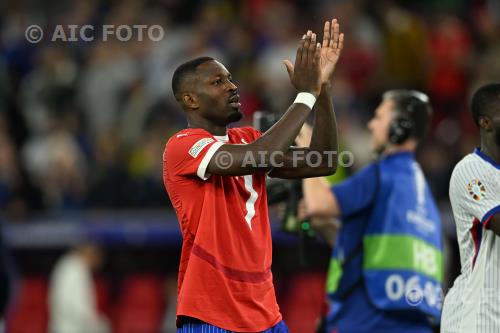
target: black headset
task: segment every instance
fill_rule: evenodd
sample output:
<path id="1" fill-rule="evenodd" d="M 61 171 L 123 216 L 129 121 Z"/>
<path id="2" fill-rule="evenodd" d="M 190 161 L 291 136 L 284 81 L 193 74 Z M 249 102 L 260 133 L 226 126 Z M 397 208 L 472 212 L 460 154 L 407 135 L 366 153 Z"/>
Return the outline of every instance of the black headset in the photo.
<path id="1" fill-rule="evenodd" d="M 413 119 L 413 114 L 423 108 L 427 108 L 428 102 L 428 96 L 418 91 L 407 91 L 411 94 L 407 97 L 406 97 L 396 105 L 397 116 L 390 122 L 388 137 L 389 141 L 393 144 L 401 144 L 411 137 L 413 133 L 415 125 Z"/>
<path id="2" fill-rule="evenodd" d="M 389 128 L 389 141 L 394 144 L 400 144 L 407 140 L 411 136 L 414 125 L 410 118 L 402 116 L 397 116 L 391 122 Z"/>

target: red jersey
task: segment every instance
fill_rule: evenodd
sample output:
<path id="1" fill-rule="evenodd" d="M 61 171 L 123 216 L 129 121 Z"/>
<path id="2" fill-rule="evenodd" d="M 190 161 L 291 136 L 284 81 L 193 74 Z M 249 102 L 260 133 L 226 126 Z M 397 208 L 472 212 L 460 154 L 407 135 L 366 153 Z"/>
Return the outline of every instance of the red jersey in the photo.
<path id="1" fill-rule="evenodd" d="M 272 256 L 272 245 L 265 184 L 266 172 L 243 176 L 220 176 L 206 174 L 206 168 L 217 150 L 225 143 L 236 144 L 252 143 L 261 133 L 250 127 L 228 129 L 226 137 L 216 137 L 202 129 L 185 129 L 172 136 L 166 145 L 163 160 L 164 166 L 163 170 L 164 182 L 171 201 L 176 211 L 183 237 L 183 244 L 179 271 L 177 315 L 193 317 L 227 330 L 242 332 L 257 332 L 265 330 L 275 325 L 282 319 L 276 300 L 271 270 Z"/>

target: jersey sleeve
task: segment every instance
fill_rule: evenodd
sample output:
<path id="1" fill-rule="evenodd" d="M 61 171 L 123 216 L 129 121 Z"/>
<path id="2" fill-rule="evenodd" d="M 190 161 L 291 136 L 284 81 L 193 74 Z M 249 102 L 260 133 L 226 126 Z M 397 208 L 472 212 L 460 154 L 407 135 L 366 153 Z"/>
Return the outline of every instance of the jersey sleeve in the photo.
<path id="1" fill-rule="evenodd" d="M 216 141 L 213 137 L 195 134 L 191 134 L 180 137 L 175 135 L 167 144 L 164 156 L 164 163 L 173 175 L 184 176 L 191 176 L 195 175 L 203 180 L 207 180 L 210 176 L 206 171 L 206 170 L 211 159 L 217 151 L 224 143 Z"/>
<path id="2" fill-rule="evenodd" d="M 377 165 L 371 164 L 358 172 L 346 180 L 332 187 L 332 192 L 338 202 L 341 212 L 341 218 L 345 218 L 351 215 L 362 211 L 370 207 L 374 199 L 378 181 Z"/>
<path id="3" fill-rule="evenodd" d="M 486 228 L 488 223 L 495 214 L 500 213 L 500 184 L 494 181 L 496 178 L 492 171 L 480 164 L 471 162 L 465 163 L 456 168 L 452 176 L 450 183 L 450 199 L 453 206 L 458 206 L 462 210 L 476 218 Z"/>

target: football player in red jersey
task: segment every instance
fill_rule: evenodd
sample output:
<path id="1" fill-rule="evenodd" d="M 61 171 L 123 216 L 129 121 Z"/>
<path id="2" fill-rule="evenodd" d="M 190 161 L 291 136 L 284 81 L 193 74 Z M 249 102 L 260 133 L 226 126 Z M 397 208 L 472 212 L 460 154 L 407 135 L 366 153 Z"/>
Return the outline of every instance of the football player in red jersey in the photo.
<path id="1" fill-rule="evenodd" d="M 179 332 L 288 332 L 276 302 L 271 270 L 272 249 L 265 184 L 266 176 L 285 178 L 316 177 L 335 173 L 336 160 L 330 153 L 337 151 L 337 132 L 330 91 L 331 79 L 342 49 L 344 36 L 339 31 L 339 23 L 335 19 L 324 23 L 323 44 L 316 43 L 316 35 L 309 30 L 299 43 L 294 66 L 289 60 L 284 62 L 292 83 L 299 93 L 282 118 L 269 130 L 263 134 L 252 128 L 227 128 L 229 124 L 241 119 L 238 91 L 228 70 L 220 63 L 209 57 L 197 58 L 176 68 L 172 81 L 173 93 L 187 115 L 188 127 L 172 136 L 167 143 L 164 154 L 164 183 L 177 215 L 183 237 L 183 244 L 179 273 L 177 315 Z M 310 148 L 291 147 L 305 120 L 314 109 L 315 122 Z M 303 157 L 314 151 L 313 159 Z"/>

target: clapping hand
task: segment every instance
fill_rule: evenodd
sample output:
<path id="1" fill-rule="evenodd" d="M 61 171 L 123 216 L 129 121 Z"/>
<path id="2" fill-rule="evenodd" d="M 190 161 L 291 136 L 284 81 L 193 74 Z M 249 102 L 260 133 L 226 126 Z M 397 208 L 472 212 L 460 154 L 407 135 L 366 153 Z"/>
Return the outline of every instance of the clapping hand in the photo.
<path id="1" fill-rule="evenodd" d="M 284 62 L 293 85 L 299 92 L 309 92 L 317 96 L 320 94 L 322 84 L 321 79 L 322 74 L 320 64 L 321 44 L 316 42 L 316 34 L 309 30 L 302 38 L 298 47 L 294 66 L 289 60 L 285 60 Z"/>
<path id="2" fill-rule="evenodd" d="M 340 27 L 336 18 L 331 21 L 325 21 L 324 28 L 323 41 L 320 49 L 319 56 L 320 80 L 322 85 L 323 84 L 329 83 L 331 79 L 342 50 L 343 48 L 344 34 L 340 32 Z M 299 90 L 299 89 L 295 75 L 295 68 L 302 58 L 303 50 L 306 50 L 314 44 L 316 35 L 308 31 L 305 39 L 303 38 L 299 47 L 297 54 L 295 66 L 288 60 L 283 60 L 293 85 Z M 309 47 L 304 48 L 304 43 L 307 43 Z M 314 41 L 312 41 L 312 35 L 314 35 Z"/>
<path id="3" fill-rule="evenodd" d="M 343 49 L 344 35 L 343 33 L 340 33 L 340 27 L 337 19 L 332 19 L 332 21 L 326 21 L 324 25 L 324 30 L 322 46 L 320 56 L 321 80 L 323 84 L 330 82 L 331 79 L 342 50 Z"/>

